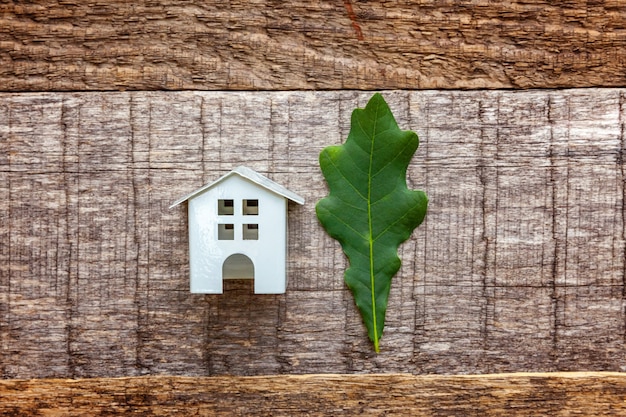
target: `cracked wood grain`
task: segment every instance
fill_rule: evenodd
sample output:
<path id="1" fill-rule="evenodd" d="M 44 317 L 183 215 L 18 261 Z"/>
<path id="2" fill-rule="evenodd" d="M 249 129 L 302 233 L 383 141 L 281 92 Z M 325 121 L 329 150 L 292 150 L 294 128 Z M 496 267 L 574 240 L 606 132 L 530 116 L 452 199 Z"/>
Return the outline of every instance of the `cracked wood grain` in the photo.
<path id="1" fill-rule="evenodd" d="M 618 373 L 535 373 L 531 374 L 499 374 L 480 376 L 416 376 L 404 374 L 364 375 L 321 375 L 199 378 L 162 376 L 123 378 L 53 379 L 0 381 L 0 412 L 4 415 L 33 415 L 94 416 L 127 415 L 133 413 L 149 416 L 189 415 L 316 416 L 336 415 L 393 416 L 441 416 L 446 415 L 481 416 L 567 416 L 571 415 L 616 416 L 625 414 L 626 376 Z"/>
<path id="2" fill-rule="evenodd" d="M 626 46 L 626 11 L 619 1 L 590 2 L 581 0 L 562 2 L 537 1 L 529 2 L 458 1 L 418 2 L 309 1 L 299 2 L 204 2 L 200 4 L 168 1 L 131 3 L 119 0 L 98 4 L 49 0 L 35 4 L 11 1 L 0 4 L 0 91 L 158 90 L 429 89 L 615 87 L 624 86 Z"/>
<path id="3" fill-rule="evenodd" d="M 2 378 L 78 378 L 162 374 L 196 376 L 325 373 L 476 373 L 585 370 L 620 371 L 626 369 L 624 297 L 624 118 L 626 92 L 621 88 L 529 91 L 390 91 L 384 93 L 400 125 L 419 133 L 422 143 L 409 168 L 408 187 L 425 190 L 432 201 L 426 221 L 401 248 L 402 267 L 392 287 L 381 355 L 373 355 L 359 316 L 341 277 L 346 262 L 339 246 L 324 234 L 314 215 L 313 204 L 289 208 L 290 251 L 288 291 L 284 295 L 254 296 L 249 282 L 228 282 L 222 296 L 191 295 L 188 291 L 187 224 L 185 208 L 168 210 L 174 198 L 244 163 L 314 202 L 327 194 L 317 161 L 320 149 L 344 141 L 352 108 L 365 105 L 370 92 L 145 92 L 0 94 L 0 370 Z"/>

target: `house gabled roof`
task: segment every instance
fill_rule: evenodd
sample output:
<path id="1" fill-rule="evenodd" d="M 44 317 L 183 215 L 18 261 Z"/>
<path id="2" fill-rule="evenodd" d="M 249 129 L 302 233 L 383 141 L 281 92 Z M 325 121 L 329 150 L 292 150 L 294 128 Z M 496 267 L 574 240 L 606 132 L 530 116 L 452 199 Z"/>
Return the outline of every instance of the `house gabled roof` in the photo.
<path id="1" fill-rule="evenodd" d="M 234 175 L 238 175 L 274 193 L 290 200 L 298 204 L 304 204 L 304 198 L 294 193 L 264 176 L 251 169 L 244 166 L 239 166 L 215 181 L 205 185 L 175 201 L 169 208 L 172 208 L 202 192 L 211 188 L 228 178 Z"/>

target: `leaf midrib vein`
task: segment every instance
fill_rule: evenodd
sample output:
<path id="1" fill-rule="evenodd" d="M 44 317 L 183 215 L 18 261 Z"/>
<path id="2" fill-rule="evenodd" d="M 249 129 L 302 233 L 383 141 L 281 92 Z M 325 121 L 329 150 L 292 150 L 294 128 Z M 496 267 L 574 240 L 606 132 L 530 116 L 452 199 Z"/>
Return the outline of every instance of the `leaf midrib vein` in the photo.
<path id="1" fill-rule="evenodd" d="M 390 229 L 400 222 L 405 218 L 410 215 L 411 211 L 405 211 L 405 213 L 400 217 L 396 220 L 390 224 L 376 236 L 373 240 L 375 242 L 381 237 Z"/>
<path id="2" fill-rule="evenodd" d="M 371 210 L 372 169 L 373 165 L 374 148 L 376 136 L 376 130 L 378 119 L 378 113 L 379 109 L 377 105 L 375 113 L 374 124 L 371 137 L 371 142 L 369 158 L 368 176 L 367 203 L 368 227 L 368 237 L 370 266 L 370 285 L 372 308 L 372 313 L 374 340 L 374 347 L 376 352 L 379 353 L 379 343 L 377 325 L 377 313 L 375 291 L 374 258 L 373 248 L 374 244 L 373 239 L 373 230 Z M 361 128 L 363 130 L 362 125 Z"/>
<path id="3" fill-rule="evenodd" d="M 379 132 L 374 133 L 372 136 L 375 140 L 376 137 L 381 135 L 387 132 L 395 130 L 393 126 Z M 370 136 L 368 134 L 360 123 L 360 120 L 359 123 L 359 127 L 364 136 Z M 374 129 L 375 130 L 377 120 L 376 119 L 374 126 L 375 126 Z M 378 114 L 378 110 L 377 108 L 376 115 Z"/>
<path id="4" fill-rule="evenodd" d="M 401 151 L 396 153 L 396 154 L 389 162 L 385 164 L 376 172 L 372 175 L 372 177 L 376 177 L 377 176 L 390 165 L 398 159 L 411 144 L 410 141 L 407 141 Z"/>

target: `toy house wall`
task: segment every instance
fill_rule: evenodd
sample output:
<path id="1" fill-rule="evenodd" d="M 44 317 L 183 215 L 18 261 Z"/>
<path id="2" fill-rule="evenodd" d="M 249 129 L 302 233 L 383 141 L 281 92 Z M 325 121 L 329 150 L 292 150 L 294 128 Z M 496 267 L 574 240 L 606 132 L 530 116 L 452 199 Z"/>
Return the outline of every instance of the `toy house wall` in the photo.
<path id="1" fill-rule="evenodd" d="M 129 2 L 114 0 L 94 6 L 88 2 L 4 2 L 0 16 L 0 233 L 0 377 L 9 378 L 125 376 L 152 374 L 182 375 L 400 372 L 453 374 L 515 371 L 626 370 L 625 171 L 624 9 L 615 2 L 490 2 L 267 2 Z M 418 132 L 422 144 L 409 169 L 409 187 L 425 189 L 431 202 L 426 221 L 399 250 L 403 265 L 392 285 L 381 355 L 374 355 L 352 298 L 341 278 L 347 264 L 339 246 L 319 228 L 313 204 L 327 193 L 316 159 L 322 147 L 343 142 L 348 133 L 351 109 L 365 104 L 372 92 L 361 89 L 382 90 L 401 126 Z M 252 281 L 226 281 L 223 296 L 189 294 L 187 214 L 184 207 L 168 210 L 173 198 L 244 164 L 307 198 L 305 207 L 289 205 L 289 284 L 285 295 L 252 295 Z"/>
<path id="2" fill-rule="evenodd" d="M 286 200 L 260 186 L 237 175 L 232 175 L 201 194 L 195 196 L 189 200 L 189 227 L 191 292 L 196 293 L 222 293 L 224 263 L 230 255 L 239 254 L 247 256 L 254 264 L 254 288 L 256 293 L 284 293 L 286 284 L 285 264 L 286 258 Z M 234 204 L 232 213 L 219 215 L 218 208 L 218 200 L 228 200 Z M 244 200 L 255 200 L 258 204 L 258 214 L 250 215 L 244 214 Z M 233 225 L 232 235 L 227 239 L 220 239 L 219 225 Z M 247 225 L 255 225 L 258 229 L 252 229 L 257 235 L 244 236 Z"/>

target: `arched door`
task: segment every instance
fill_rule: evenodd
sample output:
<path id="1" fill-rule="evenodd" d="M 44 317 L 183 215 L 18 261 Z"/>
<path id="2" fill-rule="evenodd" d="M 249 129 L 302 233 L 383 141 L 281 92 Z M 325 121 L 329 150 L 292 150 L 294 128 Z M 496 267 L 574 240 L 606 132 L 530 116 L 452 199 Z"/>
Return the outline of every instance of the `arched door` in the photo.
<path id="1" fill-rule="evenodd" d="M 223 279 L 254 279 L 254 265 L 250 258 L 242 254 L 233 254 L 224 261 L 222 269 L 222 275 Z"/>

